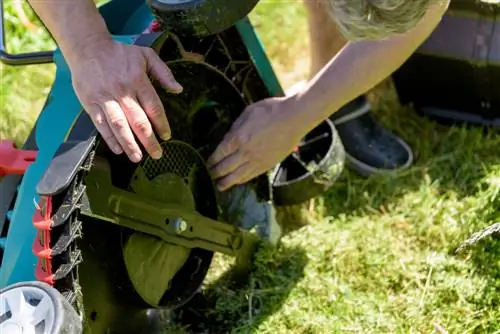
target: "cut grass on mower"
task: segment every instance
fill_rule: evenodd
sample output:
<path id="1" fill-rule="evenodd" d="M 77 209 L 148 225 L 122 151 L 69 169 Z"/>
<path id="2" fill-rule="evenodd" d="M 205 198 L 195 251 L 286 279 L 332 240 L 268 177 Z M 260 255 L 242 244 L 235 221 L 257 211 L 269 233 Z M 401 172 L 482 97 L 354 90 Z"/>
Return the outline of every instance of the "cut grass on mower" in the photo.
<path id="1" fill-rule="evenodd" d="M 207 287 L 208 300 L 215 301 L 203 311 L 207 329 L 212 333 L 433 333 L 500 333 L 500 241 L 489 237 L 459 253 L 455 252 L 461 243 L 475 232 L 498 221 L 500 201 L 500 138 L 496 130 L 472 129 L 441 126 L 420 117 L 408 108 L 399 105 L 391 85 L 387 82 L 376 88 L 370 95 L 380 119 L 409 142 L 416 154 L 416 163 L 412 168 L 391 177 L 362 178 L 348 171 L 325 196 L 317 200 L 312 215 L 317 218 L 313 223 L 288 235 L 278 251 L 263 250 L 259 253 L 250 285 L 242 289 L 230 288 L 219 274 L 228 264 L 222 256 L 217 257 L 218 265 L 211 272 L 212 280 Z M 308 68 L 308 39 L 305 12 L 300 2 L 278 2 L 262 1 L 251 16 L 284 85 L 288 86 L 306 77 Z M 21 144 L 28 134 L 53 80 L 54 66 L 47 65 L 16 68 L 0 65 L 2 77 L 0 96 L 0 138 L 10 138 Z M 22 27 L 11 6 L 6 4 L 8 48 L 12 52 L 53 48 L 47 32 L 33 33 Z M 167 332 L 176 332 L 170 327 Z"/>

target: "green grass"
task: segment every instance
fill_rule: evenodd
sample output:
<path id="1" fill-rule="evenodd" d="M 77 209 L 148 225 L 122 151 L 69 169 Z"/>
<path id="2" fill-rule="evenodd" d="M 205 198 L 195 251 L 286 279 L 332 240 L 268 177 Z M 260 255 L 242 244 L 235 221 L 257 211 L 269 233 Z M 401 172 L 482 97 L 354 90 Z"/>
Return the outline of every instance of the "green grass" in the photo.
<path id="1" fill-rule="evenodd" d="M 55 68 L 52 64 L 32 66 L 13 67 L 0 64 L 1 85 L 0 94 L 0 139 L 12 139 L 19 145 L 26 139 L 39 111 L 42 107 L 55 73 Z M 7 47 L 10 53 L 20 53 L 54 49 L 54 44 L 51 40 L 48 33 L 43 29 L 36 33 L 31 33 L 23 27 L 13 9 L 13 1 L 4 1 Z M 37 22 L 31 11 L 27 10 L 34 22 Z"/>
<path id="2" fill-rule="evenodd" d="M 212 281 L 206 288 L 208 307 L 202 312 L 205 323 L 199 319 L 192 321 L 208 328 L 214 333 L 445 333 L 500 333 L 500 241 L 489 237 L 459 254 L 454 251 L 471 234 L 499 220 L 500 190 L 500 137 L 495 130 L 470 129 L 440 126 L 416 115 L 412 110 L 399 105 L 390 83 L 385 83 L 372 92 L 371 97 L 380 119 L 410 143 L 415 152 L 416 162 L 412 168 L 392 177 L 375 177 L 364 179 L 348 171 L 325 196 L 316 202 L 315 222 L 288 235 L 277 251 L 266 249 L 260 251 L 250 285 L 243 288 L 232 288 L 223 277 L 218 277 L 228 263 L 222 256 L 217 257 L 219 264 L 211 272 Z M 297 1 L 283 4 L 262 2 L 251 16 L 285 85 L 306 76 L 308 68 L 307 31 L 304 10 Z M 53 69 L 50 65 L 19 69 L 2 66 L 1 114 L 0 135 L 22 141 L 34 120 L 52 79 Z M 10 48 L 14 51 L 51 47 L 46 34 L 30 35 L 15 25 L 15 18 L 9 17 Z"/>

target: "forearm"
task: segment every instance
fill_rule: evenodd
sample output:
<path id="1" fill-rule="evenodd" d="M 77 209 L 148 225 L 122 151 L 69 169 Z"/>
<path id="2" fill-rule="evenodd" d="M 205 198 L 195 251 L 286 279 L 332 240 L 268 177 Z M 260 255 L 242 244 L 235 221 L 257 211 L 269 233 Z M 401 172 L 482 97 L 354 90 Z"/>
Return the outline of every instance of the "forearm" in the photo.
<path id="1" fill-rule="evenodd" d="M 421 22 L 413 29 L 404 35 L 394 36 L 385 40 L 375 41 L 362 41 L 348 44 L 312 79 L 304 90 L 295 97 L 296 115 L 300 123 L 310 130 L 350 101 L 363 94 L 388 77 L 403 64 L 406 60 L 432 32 L 440 21 L 448 5 L 448 0 L 430 9 Z"/>
<path id="2" fill-rule="evenodd" d="M 108 31 L 105 23 L 92 0 L 66 0 L 62 1 L 40 0 L 28 0 L 33 9 L 44 23 L 56 41 L 64 56 L 69 63 L 77 61 L 78 57 L 82 57 L 82 51 L 89 45 L 98 40 L 112 39 L 111 35 Z"/>

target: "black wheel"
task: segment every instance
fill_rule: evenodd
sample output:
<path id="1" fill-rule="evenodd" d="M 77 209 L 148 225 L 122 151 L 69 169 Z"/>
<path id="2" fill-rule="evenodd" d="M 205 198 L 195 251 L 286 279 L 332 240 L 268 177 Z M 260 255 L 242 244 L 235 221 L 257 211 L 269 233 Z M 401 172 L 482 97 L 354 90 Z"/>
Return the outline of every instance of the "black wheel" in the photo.
<path id="1" fill-rule="evenodd" d="M 343 170 L 345 159 L 345 152 L 339 136 L 332 122 L 328 119 L 308 133 L 294 152 L 276 167 L 272 177 L 273 183 L 273 197 L 274 201 L 277 206 L 286 206 L 299 204 L 320 195 L 329 188 L 338 177 Z"/>
<path id="2" fill-rule="evenodd" d="M 24 282 L 8 286 L 0 291 L 0 333 L 5 334 L 82 334 L 82 324 L 80 318 L 75 310 L 57 290 L 45 283 L 33 281 L 35 282 Z"/>
<path id="3" fill-rule="evenodd" d="M 165 29 L 181 35 L 205 36 L 219 33 L 229 28 L 241 19 L 248 15 L 258 2 L 258 0 L 153 0 L 147 0 L 148 3 L 159 22 L 161 26 Z"/>

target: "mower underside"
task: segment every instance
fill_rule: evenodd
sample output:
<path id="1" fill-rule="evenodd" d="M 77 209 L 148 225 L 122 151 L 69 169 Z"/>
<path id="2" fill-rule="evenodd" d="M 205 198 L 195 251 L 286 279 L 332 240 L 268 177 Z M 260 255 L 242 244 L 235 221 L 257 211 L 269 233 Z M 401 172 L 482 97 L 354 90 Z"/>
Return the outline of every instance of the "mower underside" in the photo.
<path id="1" fill-rule="evenodd" d="M 151 333 L 160 329 L 158 322 L 147 310 L 154 308 L 175 308 L 184 304 L 198 291 L 207 273 L 214 251 L 234 255 L 243 269 L 249 263 L 257 240 L 253 233 L 243 231 L 233 224 L 243 212 L 228 209 L 231 199 L 216 192 L 204 163 L 247 104 L 269 96 L 267 88 L 253 65 L 236 28 L 232 28 L 222 33 L 204 38 L 180 38 L 172 34 L 164 34 L 155 39 L 153 45 L 185 88 L 183 95 L 172 95 L 157 87 L 158 93 L 167 111 L 173 139 L 162 143 L 164 154 L 161 160 L 145 159 L 141 164 L 133 164 L 124 156 L 115 156 L 100 139 L 89 117 L 82 112 L 36 189 L 42 199 L 34 224 L 39 232 L 33 248 L 38 258 L 37 278 L 53 286 L 66 297 L 85 320 L 85 329 L 90 333 Z M 256 198 L 254 210 L 261 210 L 263 219 L 245 227 L 249 229 L 273 220 L 269 205 L 271 194 L 270 179 L 264 175 L 241 187 Z"/>

